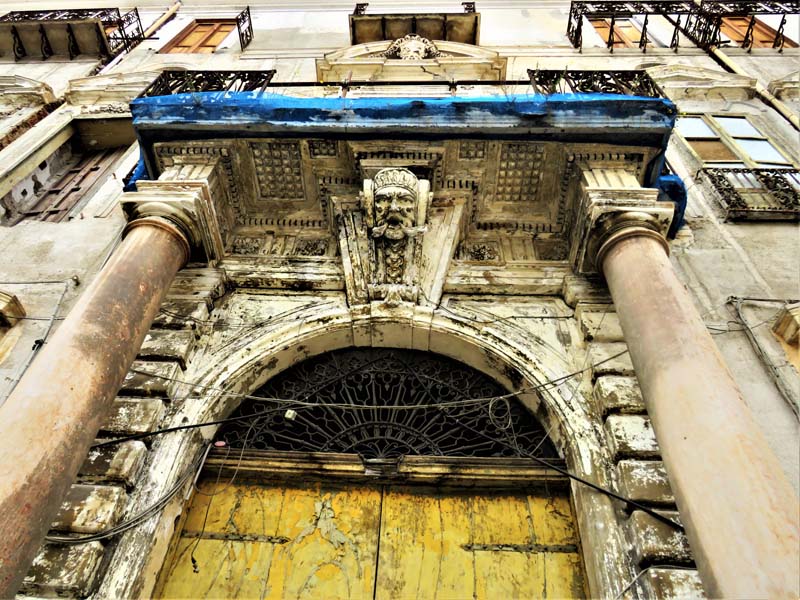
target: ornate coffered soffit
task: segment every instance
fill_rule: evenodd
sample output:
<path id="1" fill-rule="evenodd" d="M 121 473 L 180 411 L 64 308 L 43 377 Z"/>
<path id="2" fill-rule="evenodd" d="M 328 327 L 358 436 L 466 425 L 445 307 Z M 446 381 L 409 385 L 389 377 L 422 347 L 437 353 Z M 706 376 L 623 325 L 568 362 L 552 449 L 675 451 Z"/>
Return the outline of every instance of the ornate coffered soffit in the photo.
<path id="1" fill-rule="evenodd" d="M 401 103 L 393 99 L 374 103 L 337 103 L 338 110 L 305 116 L 296 108 L 289 108 L 296 123 L 289 128 L 285 111 L 247 124 L 244 119 L 222 128 L 208 123 L 187 124 L 183 118 L 141 126 L 139 131 L 155 182 L 138 181 L 139 192 L 126 197 L 126 209 L 132 217 L 154 210 L 176 222 L 194 221 L 195 260 L 221 261 L 261 284 L 290 272 L 303 273 L 296 285 L 333 290 L 326 277 L 343 280 L 351 306 L 372 302 L 437 304 L 453 260 L 476 272 L 484 267 L 515 266 L 529 269 L 546 262 L 571 260 L 583 272 L 592 272 L 594 265 L 582 258 L 591 239 L 582 226 L 586 214 L 593 213 L 592 232 L 606 199 L 586 207 L 585 171 L 606 168 L 626 174 L 626 187 L 652 186 L 658 174 L 656 166 L 671 124 L 671 106 L 654 100 L 668 112 L 626 109 L 603 117 L 601 105 L 583 114 L 556 115 L 558 104 L 536 107 L 537 114 L 522 115 L 519 105 L 491 102 L 489 107 L 471 101 L 456 109 L 453 102 Z M 655 203 L 658 193 L 649 189 L 642 193 L 648 203 Z M 178 198 L 180 202 L 155 204 L 158 196 Z M 643 207 L 625 197 L 624 207 Z M 141 208 L 138 197 L 151 204 Z M 160 97 L 157 110 L 164 115 Z"/>

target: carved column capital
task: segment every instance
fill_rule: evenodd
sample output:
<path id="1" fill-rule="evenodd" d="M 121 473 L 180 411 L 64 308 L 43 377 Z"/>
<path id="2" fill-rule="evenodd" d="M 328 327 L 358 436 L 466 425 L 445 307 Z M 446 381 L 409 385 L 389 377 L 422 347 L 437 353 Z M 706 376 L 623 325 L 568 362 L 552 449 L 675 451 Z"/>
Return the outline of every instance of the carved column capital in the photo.
<path id="1" fill-rule="evenodd" d="M 225 193 L 220 187 L 220 179 L 218 175 L 218 161 L 213 157 L 205 157 L 203 161 L 179 161 L 173 166 L 165 170 L 157 181 L 139 181 L 136 186 L 138 191 L 124 194 L 121 203 L 129 221 L 127 230 L 146 223 L 154 224 L 159 223 L 163 227 L 170 226 L 182 235 L 187 247 L 187 260 L 199 262 L 215 263 L 223 258 L 226 239 L 231 228 Z"/>
<path id="2" fill-rule="evenodd" d="M 642 188 L 634 176 L 623 169 L 609 168 L 597 169 L 587 168 L 583 171 L 570 258 L 576 271 L 583 274 L 601 273 L 603 255 L 618 241 L 633 236 L 645 236 L 657 239 L 668 253 L 666 235 L 673 217 L 674 209 L 670 203 L 658 202 L 658 189 Z"/>

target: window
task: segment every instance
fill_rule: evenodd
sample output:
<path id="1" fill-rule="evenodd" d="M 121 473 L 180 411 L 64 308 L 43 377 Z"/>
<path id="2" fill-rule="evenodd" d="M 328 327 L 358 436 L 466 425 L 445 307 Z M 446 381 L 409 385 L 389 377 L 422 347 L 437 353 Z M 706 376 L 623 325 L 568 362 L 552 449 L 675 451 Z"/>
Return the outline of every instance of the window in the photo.
<path id="1" fill-rule="evenodd" d="M 600 18 L 598 19 L 588 19 L 597 32 L 610 48 L 639 48 L 641 39 L 641 25 L 633 19 L 627 18 Z M 659 47 L 663 45 L 648 36 L 647 41 L 648 45 Z M 611 31 L 612 21 L 613 23 L 613 42 L 610 46 L 608 42 Z"/>
<path id="2" fill-rule="evenodd" d="M 686 141 L 695 155 L 702 163 L 701 173 L 708 179 L 717 193 L 727 219 L 745 219 L 796 220 L 800 214 L 800 170 L 787 153 L 770 140 L 744 116 L 680 116 L 675 128 Z"/>
<path id="3" fill-rule="evenodd" d="M 221 20 L 195 20 L 164 48 L 160 51 L 164 53 L 212 53 L 236 27 L 236 21 L 232 19 L 223 19 Z"/>
<path id="4" fill-rule="evenodd" d="M 90 199 L 92 191 L 104 182 L 108 172 L 125 151 L 123 147 L 106 149 L 95 151 L 87 151 L 79 147 L 72 148 L 73 144 L 65 144 L 49 158 L 37 166 L 34 172 L 14 187 L 7 195 L 0 199 L 0 213 L 5 212 L 1 224 L 12 225 L 26 219 L 53 222 L 60 222 L 69 218 L 78 209 Z"/>
<path id="5" fill-rule="evenodd" d="M 792 161 L 780 150 L 744 116 L 698 116 L 679 117 L 675 129 L 688 143 L 699 159 L 704 162 L 704 167 L 792 168 Z"/>
<path id="6" fill-rule="evenodd" d="M 777 31 L 759 19 L 752 17 L 723 17 L 720 28 L 720 32 L 725 36 L 738 45 L 743 47 L 770 48 L 774 47 Z M 753 21 L 752 38 L 751 44 L 744 44 L 748 29 Z M 788 38 L 784 38 L 784 47 L 795 48 L 799 45 Z"/>

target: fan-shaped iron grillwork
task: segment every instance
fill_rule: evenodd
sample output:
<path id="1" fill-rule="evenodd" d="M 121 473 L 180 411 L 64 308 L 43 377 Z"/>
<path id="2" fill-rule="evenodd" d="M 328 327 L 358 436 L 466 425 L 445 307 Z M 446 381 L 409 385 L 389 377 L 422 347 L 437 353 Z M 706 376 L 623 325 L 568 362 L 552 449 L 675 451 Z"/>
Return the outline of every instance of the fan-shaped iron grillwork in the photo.
<path id="1" fill-rule="evenodd" d="M 539 422 L 514 397 L 491 400 L 507 393 L 499 384 L 474 369 L 436 354 L 407 350 L 370 348 L 335 351 L 305 361 L 277 376 L 253 395 L 264 399 L 249 399 L 242 404 L 233 416 L 254 415 L 252 419 L 228 423 L 220 429 L 218 437 L 234 448 L 289 451 L 357 453 L 364 458 L 390 458 L 407 455 L 507 457 L 535 455 L 554 459 L 557 455 Z M 286 400 L 294 400 L 313 405 L 290 404 Z M 295 411 L 296 415 L 286 414 L 287 408 Z"/>

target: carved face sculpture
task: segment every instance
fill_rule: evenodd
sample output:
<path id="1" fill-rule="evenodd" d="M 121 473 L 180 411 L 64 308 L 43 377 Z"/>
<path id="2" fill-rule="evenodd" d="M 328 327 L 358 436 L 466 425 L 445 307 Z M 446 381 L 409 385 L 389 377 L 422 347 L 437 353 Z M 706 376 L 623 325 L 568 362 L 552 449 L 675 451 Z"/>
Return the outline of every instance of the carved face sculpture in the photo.
<path id="1" fill-rule="evenodd" d="M 403 60 L 420 60 L 434 58 L 441 55 L 434 43 L 427 39 L 415 34 L 409 34 L 404 37 L 395 40 L 384 53 L 385 57 Z"/>
<path id="2" fill-rule="evenodd" d="M 425 58 L 427 53 L 427 49 L 426 45 L 421 38 L 409 38 L 404 39 L 399 48 L 399 58 L 402 60 L 421 60 Z"/>
<path id="3" fill-rule="evenodd" d="M 374 205 L 375 227 L 373 233 L 374 237 L 385 237 L 389 239 L 396 240 L 406 237 L 415 224 L 415 214 L 417 206 L 417 177 L 407 169 L 384 169 L 375 175 Z"/>
<path id="4" fill-rule="evenodd" d="M 412 227 L 414 223 L 415 195 L 403 188 L 391 186 L 385 188 L 375 196 L 375 218 L 377 227 L 385 226 L 384 236 L 390 239 L 400 239 L 406 236 L 404 229 Z"/>

